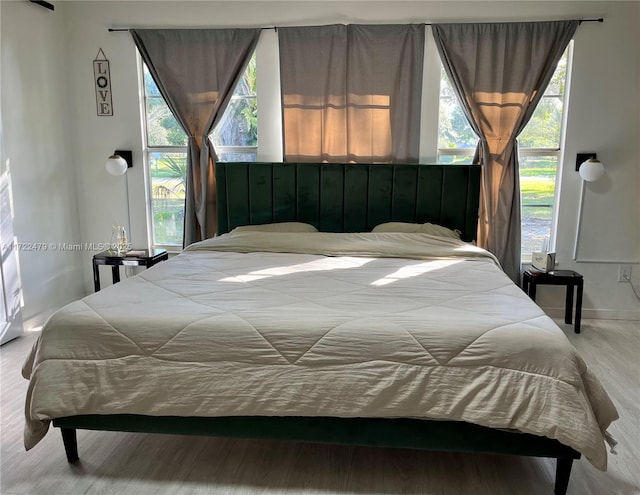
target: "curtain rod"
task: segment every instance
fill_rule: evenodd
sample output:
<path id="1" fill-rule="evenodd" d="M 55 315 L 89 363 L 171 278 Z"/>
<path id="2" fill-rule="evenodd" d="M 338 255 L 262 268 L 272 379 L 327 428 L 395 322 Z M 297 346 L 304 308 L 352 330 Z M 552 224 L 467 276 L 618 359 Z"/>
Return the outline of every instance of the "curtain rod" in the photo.
<path id="1" fill-rule="evenodd" d="M 578 19 L 579 24 L 587 22 L 594 22 L 603 23 L 605 18 L 599 17 L 601 18 Z M 108 28 L 108 32 L 128 32 L 135 28 Z M 277 31 L 279 27 L 275 26 L 271 26 L 269 27 L 261 27 L 260 30 L 273 30 Z M 425 26 L 431 26 L 439 23 L 424 23 Z"/>
<path id="2" fill-rule="evenodd" d="M 585 22 L 597 22 L 602 23 L 604 22 L 604 18 L 600 17 L 602 18 L 579 19 L 576 20 L 581 24 Z M 441 24 L 448 24 L 445 22 L 441 22 L 443 23 L 424 23 L 425 26 L 429 26 Z M 526 21 L 507 21 L 507 23 L 510 22 L 528 22 Z M 482 22 L 484 23 L 479 23 L 482 24 L 487 24 L 487 22 Z"/>
<path id="3" fill-rule="evenodd" d="M 581 24 L 584 22 L 595 22 L 602 23 L 604 22 L 604 18 L 600 17 L 602 18 L 585 19 L 579 20 L 579 24 Z"/>
<path id="4" fill-rule="evenodd" d="M 135 28 L 108 28 L 108 32 L 129 32 L 134 29 L 137 29 Z M 277 31 L 278 27 L 276 26 L 272 26 L 268 27 L 262 27 L 258 29 L 265 30 L 273 30 Z"/>

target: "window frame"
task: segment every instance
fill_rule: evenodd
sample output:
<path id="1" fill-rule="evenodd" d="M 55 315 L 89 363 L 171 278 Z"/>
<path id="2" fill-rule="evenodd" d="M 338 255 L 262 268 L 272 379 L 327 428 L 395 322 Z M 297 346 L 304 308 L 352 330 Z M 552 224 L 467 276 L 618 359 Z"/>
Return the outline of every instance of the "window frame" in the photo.
<path id="1" fill-rule="evenodd" d="M 145 83 L 145 64 L 140 54 L 136 52 L 139 84 L 139 97 L 141 117 L 142 144 L 144 172 L 147 234 L 148 243 L 152 248 L 164 248 L 170 253 L 179 253 L 183 248 L 183 244 L 164 244 L 156 242 L 153 205 L 155 199 L 153 195 L 153 181 L 151 167 L 153 153 L 164 153 L 187 154 L 187 145 L 182 146 L 168 145 L 149 145 L 149 124 L 147 112 L 147 100 L 152 99 L 159 99 L 166 103 L 162 95 L 147 95 Z M 208 137 L 215 149 L 216 155 L 240 153 L 254 156 L 256 161 L 258 154 L 258 146 L 214 146 L 213 141 L 213 131 Z M 252 95 L 233 95 L 228 103 L 243 99 L 253 99 L 257 102 L 257 93 Z M 252 56 L 257 58 L 257 49 Z M 184 243 L 184 232 L 182 237 Z"/>
<path id="2" fill-rule="evenodd" d="M 558 210 L 560 195 L 560 181 L 562 174 L 566 132 L 572 65 L 573 49 L 574 44 L 572 39 L 565 50 L 566 56 L 566 71 L 563 94 L 544 94 L 538 104 L 542 103 L 544 98 L 562 98 L 562 107 L 559 142 L 559 147 L 541 148 L 524 148 L 518 145 L 518 157 L 520 161 L 526 157 L 544 156 L 555 157 L 556 163 L 553 204 L 549 205 L 524 205 L 530 207 L 552 208 L 552 210 L 548 249 L 555 252 L 557 234 Z M 441 157 L 448 156 L 459 156 L 468 157 L 471 164 L 476 148 L 439 148 L 440 119 L 438 123 L 436 130 L 436 162 L 441 164 Z M 526 264 L 531 264 L 531 253 L 521 251 L 521 263 Z M 438 101 L 442 99 L 440 86 L 438 86 Z M 522 198 L 522 186 L 520 185 L 521 200 Z M 440 65 L 442 71 L 442 63 Z"/>

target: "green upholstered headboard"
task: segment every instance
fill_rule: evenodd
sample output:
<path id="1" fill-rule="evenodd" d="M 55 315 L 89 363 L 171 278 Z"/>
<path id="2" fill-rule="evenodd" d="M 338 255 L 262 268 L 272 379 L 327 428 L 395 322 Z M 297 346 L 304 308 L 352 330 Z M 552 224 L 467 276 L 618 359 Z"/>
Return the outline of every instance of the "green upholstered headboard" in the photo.
<path id="1" fill-rule="evenodd" d="M 391 221 L 424 223 L 429 222 L 460 230 L 464 241 L 476 240 L 480 183 L 480 167 L 475 165 L 363 164 L 225 162 L 216 164 L 218 233 L 223 234 L 240 225 L 293 221 L 310 223 L 323 232 L 357 232 L 370 231 L 378 224 Z"/>

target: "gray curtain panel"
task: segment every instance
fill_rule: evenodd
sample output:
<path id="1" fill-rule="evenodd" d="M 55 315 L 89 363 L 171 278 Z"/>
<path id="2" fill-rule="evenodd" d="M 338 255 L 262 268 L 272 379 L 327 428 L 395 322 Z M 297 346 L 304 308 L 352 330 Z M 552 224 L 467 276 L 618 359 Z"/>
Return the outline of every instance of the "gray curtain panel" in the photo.
<path id="1" fill-rule="evenodd" d="M 234 89 L 253 53 L 260 34 L 260 29 L 136 29 L 131 31 L 135 43 L 168 106 L 188 137 L 184 235 L 184 246 L 214 236 L 217 231 L 215 169 L 215 151 L 209 136 L 221 118 L 231 98 Z"/>
<path id="2" fill-rule="evenodd" d="M 387 162 L 417 162 L 419 154 L 420 119 L 424 42 L 424 25 L 337 25 L 283 28 L 278 29 L 280 58 L 283 123 L 284 161 L 292 162 L 347 162 L 364 163 Z"/>
<path id="3" fill-rule="evenodd" d="M 516 139 L 531 117 L 551 78 L 556 66 L 580 22 L 572 21 L 470 24 L 440 24 L 432 26 L 434 38 L 447 74 L 469 123 L 480 139 L 474 161 L 483 167 L 478 234 L 478 244 L 495 254 L 500 261 L 506 274 L 518 284 L 520 278 L 521 232 L 520 190 L 517 145 Z"/>

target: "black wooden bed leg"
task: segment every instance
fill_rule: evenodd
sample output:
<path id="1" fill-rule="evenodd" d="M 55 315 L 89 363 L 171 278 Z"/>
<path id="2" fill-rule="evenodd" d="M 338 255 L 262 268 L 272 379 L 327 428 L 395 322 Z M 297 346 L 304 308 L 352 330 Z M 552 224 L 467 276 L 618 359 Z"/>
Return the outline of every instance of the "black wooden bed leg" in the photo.
<path id="1" fill-rule="evenodd" d="M 76 429 L 67 428 L 61 428 L 61 432 L 65 450 L 67 458 L 69 463 L 76 463 L 79 459 L 77 445 Z"/>
<path id="2" fill-rule="evenodd" d="M 569 458 L 557 458 L 556 472 L 556 476 L 554 492 L 557 495 L 565 495 L 567 491 L 568 486 L 572 467 L 573 459 Z"/>

